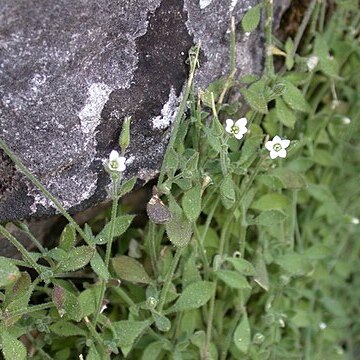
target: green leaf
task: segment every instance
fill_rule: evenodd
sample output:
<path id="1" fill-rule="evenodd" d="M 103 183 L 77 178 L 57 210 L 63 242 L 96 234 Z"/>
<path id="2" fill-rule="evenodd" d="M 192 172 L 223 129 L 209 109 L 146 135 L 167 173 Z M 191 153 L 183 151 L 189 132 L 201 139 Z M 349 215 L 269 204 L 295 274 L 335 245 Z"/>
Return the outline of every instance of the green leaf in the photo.
<path id="1" fill-rule="evenodd" d="M 328 187 L 329 186 L 317 184 L 309 184 L 307 191 L 309 194 L 317 200 L 321 202 L 330 202 L 328 201 L 336 202 L 334 196 Z"/>
<path id="2" fill-rule="evenodd" d="M 314 162 L 320 165 L 327 167 L 332 167 L 337 165 L 333 155 L 328 152 L 328 151 L 321 149 L 316 149 L 314 152 L 313 158 Z"/>
<path id="3" fill-rule="evenodd" d="M 108 270 L 103 260 L 97 251 L 94 254 L 94 255 L 90 262 L 91 267 L 96 274 L 102 279 L 107 280 L 110 278 L 110 275 Z"/>
<path id="4" fill-rule="evenodd" d="M 264 93 L 265 95 L 265 83 L 263 79 L 260 80 L 254 83 L 247 89 L 242 89 L 241 91 L 250 107 L 254 110 L 259 112 L 263 114 L 267 114 L 268 112 L 267 102 Z"/>
<path id="5" fill-rule="evenodd" d="M 143 321 L 121 320 L 123 321 L 113 322 L 113 328 L 115 329 L 117 336 L 118 345 L 121 349 L 125 356 L 130 352 L 133 345 L 135 341 L 150 324 L 150 321 Z"/>
<path id="6" fill-rule="evenodd" d="M 76 232 L 74 228 L 69 224 L 68 225 L 67 224 L 62 232 L 59 243 L 59 248 L 60 248 L 65 251 L 69 251 L 70 250 L 75 246 L 76 240 Z"/>
<path id="7" fill-rule="evenodd" d="M 250 135 L 246 137 L 243 147 L 241 149 L 240 157 L 238 162 L 237 164 L 242 167 L 245 163 L 245 168 L 247 168 L 248 163 L 246 163 L 250 160 L 254 159 L 257 155 L 260 145 L 263 141 L 263 135 L 260 128 L 257 125 L 253 124 L 250 127 Z"/>
<path id="8" fill-rule="evenodd" d="M 256 253 L 255 266 L 256 274 L 254 278 L 254 281 L 266 291 L 270 290 L 269 289 L 269 278 L 266 265 L 263 254 L 262 254 L 258 249 Z"/>
<path id="9" fill-rule="evenodd" d="M 228 270 L 219 270 L 215 272 L 215 273 L 217 277 L 229 286 L 233 288 L 240 289 L 251 289 L 251 287 L 245 277 L 237 272 L 238 271 Z"/>
<path id="10" fill-rule="evenodd" d="M 170 312 L 175 312 L 198 308 L 202 306 L 208 302 L 214 293 L 215 289 L 214 283 L 206 281 L 199 281 L 191 284 L 185 288 L 180 296 L 172 308 L 167 311 Z"/>
<path id="11" fill-rule="evenodd" d="M 215 135 L 212 130 L 212 129 L 206 127 L 202 127 L 202 130 L 205 132 L 208 144 L 210 145 L 212 149 L 216 151 L 216 153 L 218 153 L 222 151 L 222 146 L 220 137 Z"/>
<path id="12" fill-rule="evenodd" d="M 2 350 L 5 360 L 25 360 L 27 357 L 27 352 L 25 347 L 23 343 L 16 338 L 16 337 L 5 331 L 2 334 Z"/>
<path id="13" fill-rule="evenodd" d="M 153 312 L 152 314 L 155 321 L 155 326 L 156 324 L 157 329 L 163 332 L 167 332 L 169 331 L 171 327 L 171 323 L 169 319 L 167 317 L 156 312 Z"/>
<path id="14" fill-rule="evenodd" d="M 120 279 L 128 281 L 134 283 L 143 283 L 147 284 L 153 282 L 149 276 L 146 272 L 142 264 L 136 260 L 128 256 L 121 255 L 111 259 L 112 265 L 116 274 Z"/>
<path id="15" fill-rule="evenodd" d="M 299 189 L 306 187 L 306 183 L 304 178 L 299 174 L 294 171 L 291 170 L 286 168 L 276 168 L 269 171 L 268 175 L 276 178 L 280 181 L 285 189 L 290 189 L 294 190 Z"/>
<path id="16" fill-rule="evenodd" d="M 286 85 L 286 89 L 282 97 L 286 104 L 292 109 L 304 112 L 309 112 L 311 108 L 301 91 L 289 81 L 286 81 L 285 84 Z"/>
<path id="17" fill-rule="evenodd" d="M 255 30 L 259 24 L 260 21 L 261 9 L 260 5 L 256 5 L 247 11 L 245 15 L 243 17 L 241 22 L 242 24 L 243 30 L 246 32 L 251 32 Z"/>
<path id="18" fill-rule="evenodd" d="M 319 260 L 327 258 L 333 255 L 333 250 L 330 248 L 324 245 L 320 244 L 316 244 L 304 250 L 304 254 L 308 259 L 315 260 Z"/>
<path id="19" fill-rule="evenodd" d="M 300 276 L 305 275 L 311 271 L 312 270 L 312 266 L 311 265 L 304 255 L 296 254 L 297 253 L 293 253 L 291 254 L 286 254 L 276 259 L 277 264 L 291 275 L 296 276 Z"/>
<path id="20" fill-rule="evenodd" d="M 89 351 L 86 357 L 86 360 L 105 360 L 103 359 L 102 359 L 95 346 L 93 345 L 91 345 L 89 349 Z"/>
<path id="21" fill-rule="evenodd" d="M 136 183 L 137 179 L 136 177 L 132 177 L 132 178 L 128 180 L 121 184 L 120 190 L 119 192 L 119 196 L 121 197 L 128 193 L 132 191 Z"/>
<path id="22" fill-rule="evenodd" d="M 6 288 L 5 296 L 5 300 L 4 307 L 8 310 L 12 311 L 17 309 L 26 307 L 31 293 L 31 280 L 30 275 L 26 272 L 22 272 L 17 280 Z"/>
<path id="23" fill-rule="evenodd" d="M 52 294 L 52 299 L 54 303 L 58 310 L 60 317 L 64 317 L 76 321 L 80 321 L 82 317 L 82 313 L 80 305 L 78 300 L 76 296 L 69 291 L 59 285 L 55 285 Z"/>
<path id="24" fill-rule="evenodd" d="M 248 261 L 242 258 L 231 257 L 227 257 L 225 260 L 228 262 L 230 262 L 237 271 L 246 276 L 252 276 L 256 274 L 256 271 L 253 265 Z"/>
<path id="25" fill-rule="evenodd" d="M 248 352 L 251 341 L 251 336 L 250 325 L 249 325 L 247 313 L 245 312 L 241 320 L 237 326 L 235 330 L 233 339 L 234 341 L 235 346 L 243 353 L 247 354 Z"/>
<path id="26" fill-rule="evenodd" d="M 4 257 L 0 257 L 0 287 L 4 287 L 9 285 L 15 282 L 20 276 L 20 272 L 18 268 L 11 262 L 11 260 Z"/>
<path id="27" fill-rule="evenodd" d="M 142 354 L 141 360 L 153 360 L 158 359 L 160 354 L 163 347 L 163 342 L 161 341 L 157 341 L 149 344 L 145 349 Z"/>
<path id="28" fill-rule="evenodd" d="M 290 128 L 293 129 L 296 121 L 296 117 L 294 111 L 290 109 L 286 103 L 281 99 L 283 98 L 277 98 L 276 101 L 276 113 L 277 117 L 281 123 Z"/>
<path id="29" fill-rule="evenodd" d="M 264 195 L 262 197 L 252 203 L 251 208 L 254 209 L 262 211 L 274 210 L 278 210 L 285 209 L 289 204 L 289 200 L 285 195 L 278 193 L 272 193 Z"/>
<path id="30" fill-rule="evenodd" d="M 196 151 L 187 161 L 185 166 L 187 171 L 196 172 L 198 168 L 199 156 L 199 152 Z"/>
<path id="31" fill-rule="evenodd" d="M 95 313 L 99 297 L 100 297 L 100 287 L 98 286 L 99 287 L 95 287 L 87 289 L 80 293 L 78 297 L 79 304 L 81 309 L 82 317 L 89 316 Z"/>
<path id="32" fill-rule="evenodd" d="M 284 221 L 287 216 L 286 214 L 281 211 L 277 210 L 268 210 L 270 211 L 265 211 L 263 212 L 258 216 L 254 219 L 247 220 L 250 225 L 267 226 L 272 226 L 280 223 Z"/>
<path id="33" fill-rule="evenodd" d="M 50 330 L 56 334 L 56 335 L 68 337 L 69 336 L 87 336 L 87 332 L 82 329 L 78 326 L 74 324 L 71 322 L 63 320 L 59 320 L 50 326 Z"/>
<path id="34" fill-rule="evenodd" d="M 322 72 L 331 77 L 338 77 L 339 69 L 339 65 L 334 57 L 330 57 L 329 50 L 326 39 L 320 34 L 317 34 L 315 38 L 314 49 L 314 53 L 319 59 L 319 68 Z"/>
<path id="35" fill-rule="evenodd" d="M 82 268 L 89 263 L 94 254 L 95 249 L 89 246 L 80 246 L 70 250 L 67 254 L 67 258 L 63 260 L 59 263 L 58 270 L 63 272 L 68 271 L 74 271 Z"/>
<path id="36" fill-rule="evenodd" d="M 199 216 L 201 212 L 201 184 L 198 184 L 191 189 L 185 192 L 185 193 L 182 199 L 182 205 L 184 213 L 187 218 L 190 222 L 195 222 Z"/>
<path id="37" fill-rule="evenodd" d="M 22 272 L 20 277 L 16 281 L 14 284 L 12 284 L 6 288 L 4 308 L 9 312 L 21 309 L 24 310 L 28 305 L 33 288 L 31 286 L 31 279 L 29 274 L 25 272 Z M 22 315 L 18 315 L 6 319 L 6 325 L 10 326 L 14 324 L 21 319 Z"/>
<path id="38" fill-rule="evenodd" d="M 236 200 L 235 191 L 235 185 L 230 174 L 228 174 L 223 180 L 220 187 L 220 194 L 222 203 L 226 209 L 230 209 L 234 204 Z"/>
<path id="39" fill-rule="evenodd" d="M 181 208 L 171 196 L 169 202 L 169 208 L 172 214 L 172 220 L 165 224 L 167 234 L 172 244 L 178 247 L 184 247 L 190 242 L 192 234 L 192 226 L 190 222 L 186 219 Z"/>
<path id="40" fill-rule="evenodd" d="M 135 216 L 133 215 L 124 215 L 116 218 L 115 221 L 114 237 L 118 237 L 125 233 Z M 98 235 L 97 235 L 95 239 L 95 243 L 100 245 L 102 244 L 106 244 L 109 238 L 110 226 L 110 222 L 105 225 L 105 226 Z"/>

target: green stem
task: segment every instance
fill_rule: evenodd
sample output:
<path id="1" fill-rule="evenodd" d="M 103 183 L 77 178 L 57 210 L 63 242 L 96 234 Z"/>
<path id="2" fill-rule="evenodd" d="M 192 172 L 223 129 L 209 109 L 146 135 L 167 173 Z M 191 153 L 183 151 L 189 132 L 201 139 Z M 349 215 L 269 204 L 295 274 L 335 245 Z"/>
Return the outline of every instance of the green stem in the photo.
<path id="1" fill-rule="evenodd" d="M 265 0 L 266 17 L 265 24 L 266 51 L 265 64 L 266 75 L 271 77 L 274 73 L 273 57 L 272 50 L 272 34 L 273 12 L 273 0 Z"/>
<path id="2" fill-rule="evenodd" d="M 236 53 L 235 55 L 236 47 L 236 35 L 235 18 L 233 15 L 231 18 L 231 25 L 230 29 L 231 33 L 230 42 L 230 74 L 231 74 L 235 73 L 236 65 Z"/>
<path id="3" fill-rule="evenodd" d="M 8 313 L 7 316 L 9 318 L 16 316 L 19 316 L 32 313 L 39 311 L 45 310 L 51 308 L 52 308 L 56 305 L 53 304 L 53 302 L 48 302 L 46 303 L 40 304 L 38 305 L 34 305 L 30 307 L 19 309 Z"/>
<path id="4" fill-rule="evenodd" d="M 171 281 L 174 274 L 179 261 L 184 248 L 177 248 L 175 254 L 174 258 L 173 258 L 171 266 L 166 276 L 164 283 L 161 293 L 158 308 L 158 313 L 162 313 L 164 305 L 166 300 L 166 296 L 168 292 Z"/>
<path id="5" fill-rule="evenodd" d="M 115 222 L 117 214 L 118 202 L 118 197 L 117 193 L 118 189 L 118 183 L 120 180 L 117 175 L 113 174 L 112 177 L 112 198 L 113 198 L 111 214 L 110 225 L 109 233 L 106 245 L 105 262 L 105 267 L 109 268 L 110 259 L 113 239 L 114 237 L 115 226 Z M 100 312 L 101 312 L 102 304 L 105 295 L 106 287 L 106 281 L 104 278 L 101 282 L 100 294 L 97 305 L 97 310 L 94 317 L 94 327 L 96 328 L 97 323 Z"/>
<path id="6" fill-rule="evenodd" d="M 19 221 L 14 222 L 14 223 L 21 231 L 25 233 L 38 249 L 42 254 L 45 254 L 46 252 L 45 248 L 42 245 L 35 237 L 31 232 L 27 225 L 26 224 Z"/>
<path id="7" fill-rule="evenodd" d="M 153 272 L 156 278 L 158 274 L 157 263 L 157 250 L 156 237 L 156 233 L 155 229 L 156 227 L 155 223 L 151 222 L 149 224 L 149 246 L 150 258 L 152 266 Z"/>
<path id="8" fill-rule="evenodd" d="M 88 318 L 86 316 L 84 319 L 85 324 L 90 332 L 92 336 L 96 341 L 102 349 L 104 353 L 106 353 L 106 349 L 105 349 L 103 341 L 99 334 L 97 332 L 95 328 Z"/>
<path id="9" fill-rule="evenodd" d="M 136 303 L 130 298 L 122 288 L 118 287 L 117 288 L 113 288 L 113 292 L 114 290 L 118 296 L 125 302 L 126 302 L 129 307 L 136 307 Z"/>
<path id="10" fill-rule="evenodd" d="M 39 266 L 33 258 L 32 258 L 30 254 L 22 244 L 7 230 L 4 226 L 0 225 L 0 234 L 2 235 L 10 241 L 12 245 L 16 247 L 17 249 L 22 255 L 25 261 L 27 262 L 40 274 L 42 273 L 42 269 L 40 265 Z"/>
<path id="11" fill-rule="evenodd" d="M 294 46 L 291 53 L 291 56 L 294 57 L 296 53 L 303 36 L 304 33 L 307 27 L 312 15 L 318 0 L 312 0 L 304 16 L 296 35 L 294 41 Z"/>
<path id="12" fill-rule="evenodd" d="M 162 184 L 164 177 L 165 173 L 165 169 L 170 150 L 173 148 L 181 121 L 186 108 L 188 97 L 189 99 L 190 92 L 192 88 L 192 84 L 194 79 L 195 70 L 197 66 L 200 48 L 200 43 L 196 48 L 195 54 L 193 59 L 190 58 L 190 71 L 188 80 L 185 89 L 184 95 L 182 98 L 177 115 L 175 119 L 169 142 L 166 150 L 163 162 L 161 168 L 158 180 L 158 187 Z"/>
<path id="13" fill-rule="evenodd" d="M 291 250 L 294 250 L 295 240 L 296 227 L 297 213 L 297 190 L 293 190 L 292 193 L 292 209 L 290 221 L 290 246 Z"/>
<path id="14" fill-rule="evenodd" d="M 91 245 L 91 240 L 75 221 L 69 214 L 66 210 L 60 203 L 40 182 L 26 167 L 16 155 L 12 151 L 1 138 L 0 140 L 0 147 L 10 158 L 19 168 L 32 182 L 49 200 L 51 200 L 57 209 L 68 221 L 77 231 L 81 236 L 87 244 Z"/>
<path id="15" fill-rule="evenodd" d="M 200 240 L 202 240 L 202 238 L 196 225 L 195 223 L 193 226 L 196 240 L 199 248 L 201 258 L 202 258 L 204 269 L 205 278 L 207 279 L 209 275 L 209 264 L 208 260 L 204 246 L 204 243 Z"/>
<path id="16" fill-rule="evenodd" d="M 206 340 L 205 344 L 204 353 L 205 360 L 209 360 L 210 358 L 210 354 L 209 352 L 212 335 L 212 332 L 214 316 L 215 304 L 216 294 L 215 292 L 210 301 L 206 333 Z M 228 217 L 225 223 L 222 228 L 221 234 L 219 251 L 219 255 L 222 256 L 224 251 L 225 245 L 225 243 L 227 236 L 228 229 L 231 224 L 233 216 L 228 216 Z M 217 288 L 218 280 L 216 279 L 214 283 L 215 283 L 215 289 Z"/>

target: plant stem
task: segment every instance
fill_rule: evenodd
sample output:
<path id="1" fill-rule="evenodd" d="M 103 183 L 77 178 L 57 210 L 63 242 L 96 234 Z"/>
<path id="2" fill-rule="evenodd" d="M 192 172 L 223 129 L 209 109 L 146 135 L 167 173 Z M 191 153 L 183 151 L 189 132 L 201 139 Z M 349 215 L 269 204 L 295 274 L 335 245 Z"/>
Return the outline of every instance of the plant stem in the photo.
<path id="1" fill-rule="evenodd" d="M 265 64 L 266 75 L 271 77 L 274 73 L 273 57 L 272 50 L 272 34 L 273 12 L 273 0 L 265 0 L 266 17 L 265 24 L 266 51 Z"/>
<path id="2" fill-rule="evenodd" d="M 16 316 L 20 316 L 25 314 L 29 314 L 35 312 L 52 308 L 56 305 L 53 304 L 53 302 L 48 302 L 46 303 L 41 304 L 37 305 L 34 305 L 30 307 L 25 308 L 16 310 L 7 314 L 7 317 L 10 318 Z"/>
<path id="3" fill-rule="evenodd" d="M 6 144 L 1 138 L 0 141 L 0 147 L 10 158 L 19 168 L 31 181 L 49 200 L 51 200 L 57 209 L 69 222 L 77 231 L 81 236 L 87 244 L 91 245 L 91 240 L 75 221 L 69 214 L 66 210 L 60 203 L 41 183 L 26 167 L 21 161 Z"/>
<path id="4" fill-rule="evenodd" d="M 210 305 L 209 309 L 207 325 L 206 334 L 206 340 L 204 350 L 204 354 L 205 360 L 209 360 L 210 359 L 210 355 L 209 351 L 212 335 L 212 330 L 214 317 L 216 290 L 210 301 Z M 219 251 L 219 255 L 222 256 L 224 251 L 225 243 L 227 236 L 228 229 L 231 224 L 233 216 L 228 216 L 228 217 L 225 223 L 222 228 L 220 242 Z M 216 279 L 214 283 L 215 283 L 215 289 L 217 288 L 218 280 Z"/>
<path id="5" fill-rule="evenodd" d="M 44 253 L 45 255 L 46 251 L 42 245 L 35 237 L 30 231 L 30 230 L 26 224 L 19 221 L 14 222 L 14 223 L 21 231 L 25 233 L 38 249 L 43 255 Z"/>
<path id="6" fill-rule="evenodd" d="M 196 240 L 198 245 L 201 258 L 202 258 L 204 269 L 205 278 L 208 278 L 209 270 L 209 264 L 208 260 L 204 246 L 203 242 L 201 241 L 201 237 L 198 229 L 196 225 L 197 224 L 193 224 L 194 231 Z"/>
<path id="7" fill-rule="evenodd" d="M 297 51 L 302 38 L 308 24 L 310 20 L 318 0 L 312 0 L 305 14 L 298 30 L 295 37 L 294 42 L 294 46 L 291 53 L 291 56 L 294 57 Z"/>
<path id="8" fill-rule="evenodd" d="M 155 227 L 156 229 L 155 223 L 151 222 L 150 221 L 149 228 L 149 244 L 150 258 L 152 266 L 153 272 L 156 278 L 158 274 L 157 263 L 157 253 L 156 234 Z"/>
<path id="9" fill-rule="evenodd" d="M 119 177 L 116 175 L 112 175 L 112 199 L 113 197 L 112 205 L 109 234 L 106 245 L 105 260 L 105 267 L 109 268 L 110 259 L 113 239 L 114 238 L 115 222 L 117 214 L 118 202 L 118 194 L 117 196 Z M 97 323 L 100 312 L 101 312 L 102 304 L 105 295 L 106 287 L 106 280 L 102 278 L 101 284 L 101 288 L 97 306 L 97 310 L 94 317 L 94 327 L 96 328 Z"/>
<path id="10" fill-rule="evenodd" d="M 190 56 L 190 71 L 188 80 L 186 85 L 184 94 L 182 98 L 176 118 L 171 132 L 171 136 L 165 153 L 163 162 L 161 167 L 157 185 L 158 187 L 162 184 L 164 177 L 165 173 L 166 161 L 168 157 L 169 151 L 173 148 L 181 121 L 181 120 L 186 108 L 187 101 L 189 97 L 192 86 L 193 81 L 195 72 L 198 62 L 199 53 L 200 49 L 200 44 L 198 44 L 195 51 L 193 60 Z"/>
<path id="11" fill-rule="evenodd" d="M 97 333 L 95 328 L 88 318 L 89 317 L 85 317 L 84 320 L 85 324 L 90 332 L 92 336 L 96 341 L 102 349 L 105 353 L 106 351 L 106 350 L 104 346 L 103 341 L 99 334 Z"/>
<path id="12" fill-rule="evenodd" d="M 171 266 L 166 276 L 164 283 L 161 293 L 158 308 L 158 312 L 161 314 L 166 300 L 166 296 L 168 292 L 169 287 L 179 261 L 184 248 L 177 248 L 175 254 L 174 258 L 173 258 Z"/>
<path id="13" fill-rule="evenodd" d="M 12 245 L 16 247 L 17 249 L 22 255 L 25 261 L 27 262 L 40 274 L 42 273 L 42 269 L 40 265 L 39 266 L 33 258 L 32 258 L 30 254 L 22 244 L 7 230 L 4 226 L 0 225 L 0 234 L 2 235 L 10 241 Z"/>

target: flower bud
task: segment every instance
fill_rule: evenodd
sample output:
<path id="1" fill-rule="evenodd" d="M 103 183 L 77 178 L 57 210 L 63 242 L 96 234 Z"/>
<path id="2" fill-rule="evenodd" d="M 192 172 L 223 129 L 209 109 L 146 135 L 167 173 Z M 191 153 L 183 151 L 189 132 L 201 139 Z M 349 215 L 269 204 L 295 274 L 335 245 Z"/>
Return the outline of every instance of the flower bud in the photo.
<path id="1" fill-rule="evenodd" d="M 122 129 L 119 140 L 119 144 L 122 151 L 122 154 L 124 154 L 126 150 L 129 145 L 130 141 L 130 128 L 131 118 L 130 116 L 126 116 L 123 122 Z"/>

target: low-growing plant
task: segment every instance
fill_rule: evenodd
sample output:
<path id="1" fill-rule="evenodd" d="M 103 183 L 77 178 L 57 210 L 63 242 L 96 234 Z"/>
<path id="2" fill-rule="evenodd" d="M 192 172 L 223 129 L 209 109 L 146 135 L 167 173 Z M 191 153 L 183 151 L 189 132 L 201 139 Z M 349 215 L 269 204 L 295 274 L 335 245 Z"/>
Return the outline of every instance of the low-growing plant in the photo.
<path id="1" fill-rule="evenodd" d="M 137 179 L 122 181 L 127 147 L 130 140 L 130 118 L 125 118 L 118 150 L 112 151 L 105 166 L 111 180 L 109 193 L 113 201 L 111 209 L 80 227 L 62 206 L 27 169 L 0 138 L 0 147 L 51 201 L 68 221 L 55 248 L 48 249 L 33 236 L 25 224 L 15 223 L 36 245 L 38 252 L 30 252 L 1 224 L 0 233 L 17 247 L 22 256 L 21 260 L 0 257 L 0 334 L 2 354 L 6 360 L 35 359 L 198 359 L 356 359 L 360 346 L 359 298 L 360 294 L 358 223 L 360 192 L 359 182 L 360 54 L 359 37 L 360 21 L 358 1 L 335 1 L 330 8 L 326 1 L 311 1 L 295 38 L 282 42 L 272 34 L 272 0 L 264 0 L 244 14 L 241 31 L 250 32 L 259 26 L 262 12 L 265 18 L 266 56 L 264 74 L 238 77 L 235 64 L 235 21 L 231 22 L 230 74 L 198 92 L 194 82 L 201 47 L 192 48 L 189 54 L 190 73 L 153 195 L 147 205 L 148 223 L 144 229 L 131 226 L 135 215 L 127 214 L 119 199 L 133 189 Z"/>

